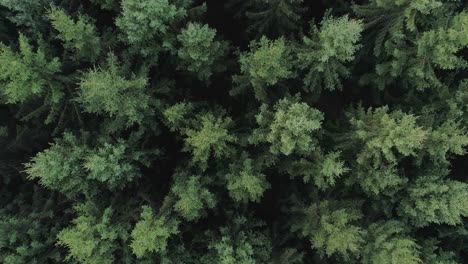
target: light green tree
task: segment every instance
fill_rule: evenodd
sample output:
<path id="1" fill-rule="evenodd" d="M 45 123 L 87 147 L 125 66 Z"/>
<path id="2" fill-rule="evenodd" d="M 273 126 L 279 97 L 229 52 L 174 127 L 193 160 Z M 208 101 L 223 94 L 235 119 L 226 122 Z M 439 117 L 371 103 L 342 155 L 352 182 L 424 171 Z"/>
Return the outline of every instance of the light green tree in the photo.
<path id="1" fill-rule="evenodd" d="M 86 112 L 91 113 L 108 116 L 117 120 L 125 126 L 130 126 L 136 123 L 141 124 L 145 116 L 151 112 L 150 107 L 150 98 L 146 91 L 148 82 L 146 76 L 136 76 L 132 75 L 131 78 L 125 78 L 122 71 L 119 67 L 116 55 L 110 54 L 104 67 L 96 68 L 90 70 L 83 75 L 80 80 L 80 86 L 77 100 L 83 107 Z"/>
<path id="2" fill-rule="evenodd" d="M 155 253 L 164 254 L 167 250 L 168 239 L 179 232 L 178 226 L 179 222 L 176 220 L 167 216 L 157 216 L 151 208 L 147 206 L 143 206 L 142 209 L 141 218 L 137 223 L 131 233 L 132 242 L 130 246 L 137 257 L 142 257 L 146 254 L 151 252 Z"/>
<path id="3" fill-rule="evenodd" d="M 197 78 L 204 81 L 209 80 L 211 76 L 214 72 L 220 72 L 226 69 L 221 60 L 226 52 L 228 47 L 226 42 L 223 42 L 215 40 L 216 34 L 216 30 L 212 29 L 207 25 L 203 25 L 196 23 L 189 23 L 181 32 L 177 37 L 178 41 L 182 44 L 180 49 L 179 47 L 177 55 L 180 60 L 180 68 L 186 69 L 190 72 L 196 74 Z"/>
<path id="4" fill-rule="evenodd" d="M 42 96 L 47 93 L 51 94 L 53 103 L 59 101 L 63 95 L 58 88 L 52 85 L 53 76 L 61 71 L 61 64 L 57 58 L 48 59 L 44 51 L 40 46 L 35 52 L 29 41 L 24 35 L 19 34 L 19 52 L 15 52 L 11 48 L 0 43 L 0 81 L 2 84 L 0 91 L 6 102 L 11 104 L 20 103 Z"/>
<path id="5" fill-rule="evenodd" d="M 302 155 L 307 155 L 318 147 L 317 142 L 313 135 L 313 133 L 320 129 L 323 118 L 323 114 L 319 111 L 302 102 L 299 102 L 298 98 L 287 99 L 285 98 L 277 102 L 272 110 L 265 104 L 261 106 L 260 113 L 255 117 L 259 128 L 255 129 L 249 139 L 250 143 L 256 145 L 262 143 L 266 143 L 270 144 L 270 152 L 273 154 L 291 155 L 293 152 Z"/>
<path id="6" fill-rule="evenodd" d="M 57 37 L 64 43 L 64 47 L 74 53 L 78 59 L 87 59 L 94 62 L 100 54 L 101 50 L 101 44 L 94 25 L 87 16 L 79 16 L 76 21 L 68 15 L 67 15 L 63 9 L 52 7 L 49 11 L 47 15 L 53 26 L 59 33 Z"/>
<path id="7" fill-rule="evenodd" d="M 310 91 L 322 88 L 330 90 L 342 89 L 341 79 L 349 76 L 350 72 L 345 64 L 354 60 L 356 51 L 362 46 L 358 42 L 361 37 L 361 33 L 364 29 L 362 22 L 345 16 L 338 18 L 327 16 L 320 22 L 320 28 L 314 25 L 312 26 L 311 33 L 303 38 L 303 42 L 299 47 L 297 52 L 298 62 L 298 67 L 306 72 L 304 79 L 305 89 Z"/>

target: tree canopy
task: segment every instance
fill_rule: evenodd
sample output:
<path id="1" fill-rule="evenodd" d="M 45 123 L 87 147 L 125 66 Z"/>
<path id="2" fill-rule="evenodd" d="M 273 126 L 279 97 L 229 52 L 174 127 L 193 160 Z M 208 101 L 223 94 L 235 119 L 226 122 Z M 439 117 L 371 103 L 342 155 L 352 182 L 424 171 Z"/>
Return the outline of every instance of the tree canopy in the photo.
<path id="1" fill-rule="evenodd" d="M 468 258 L 468 155 L 468 5 L 462 0 L 358 0 L 354 1 L 252 0 L 201 1 L 175 0 L 0 0 L 0 263 L 11 264 L 69 263 L 262 264 L 363 263 L 367 264 L 406 263 L 465 263 Z"/>

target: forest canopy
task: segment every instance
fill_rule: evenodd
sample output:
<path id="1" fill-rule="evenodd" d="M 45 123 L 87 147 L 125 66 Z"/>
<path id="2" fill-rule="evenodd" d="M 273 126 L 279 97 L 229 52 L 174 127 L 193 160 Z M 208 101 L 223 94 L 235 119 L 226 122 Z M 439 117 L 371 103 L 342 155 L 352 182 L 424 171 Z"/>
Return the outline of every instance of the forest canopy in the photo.
<path id="1" fill-rule="evenodd" d="M 468 259 L 468 53 L 468 6 L 464 0 L 339 0 L 335 1 L 271 0 L 0 0 L 0 264 L 59 263 L 268 264 L 355 263 L 373 264 L 466 263 Z"/>

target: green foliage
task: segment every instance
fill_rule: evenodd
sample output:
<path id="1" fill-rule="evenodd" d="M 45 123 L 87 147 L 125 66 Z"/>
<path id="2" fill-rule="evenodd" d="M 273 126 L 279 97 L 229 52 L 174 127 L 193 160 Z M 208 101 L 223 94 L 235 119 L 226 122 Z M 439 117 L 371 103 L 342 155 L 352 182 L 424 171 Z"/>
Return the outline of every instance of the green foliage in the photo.
<path id="1" fill-rule="evenodd" d="M 249 140 L 251 144 L 267 143 L 271 144 L 270 151 L 273 154 L 280 154 L 289 155 L 294 153 L 306 155 L 313 151 L 317 146 L 316 140 L 312 136 L 313 132 L 321 128 L 321 123 L 323 119 L 323 114 L 319 111 L 311 107 L 305 103 L 298 102 L 298 99 L 285 99 L 280 100 L 274 107 L 273 112 L 269 110 L 267 105 L 261 105 L 260 113 L 255 117 L 259 128 L 255 130 Z"/>
<path id="2" fill-rule="evenodd" d="M 364 143 L 364 149 L 356 161 L 361 163 L 370 160 L 378 164 L 383 160 L 390 162 L 396 162 L 397 154 L 405 156 L 415 156 L 417 150 L 423 147 L 423 142 L 427 137 L 427 132 L 421 127 L 417 125 L 417 118 L 413 115 L 404 113 L 400 111 L 389 112 L 388 107 L 380 107 L 382 108 L 370 109 L 366 111 L 362 108 L 358 109 L 355 117 L 351 118 L 350 122 L 353 128 L 353 135 L 355 139 Z"/>
<path id="3" fill-rule="evenodd" d="M 212 263 L 229 264 L 239 263 L 244 264 L 251 264 L 256 263 L 252 246 L 247 242 L 246 242 L 244 237 L 241 238 L 238 245 L 232 238 L 224 236 L 221 240 L 214 243 L 209 246 L 215 252 L 213 257 Z"/>
<path id="4" fill-rule="evenodd" d="M 10 48 L 0 43 L 0 81 L 2 86 L 0 91 L 6 102 L 11 104 L 20 103 L 36 98 L 52 89 L 51 84 L 54 75 L 60 72 L 61 65 L 57 57 L 49 61 L 45 53 L 40 46 L 35 53 L 26 36 L 19 34 L 19 53 L 15 52 Z"/>
<path id="5" fill-rule="evenodd" d="M 116 26 L 124 33 L 126 41 L 130 44 L 140 48 L 140 52 L 144 55 L 148 55 L 163 48 L 171 48 L 173 45 L 173 37 L 168 36 L 172 26 L 183 19 L 186 15 L 186 10 L 173 4 L 168 0 L 152 0 L 148 1 L 130 0 L 122 0 L 121 5 L 122 12 L 116 21 Z M 154 48 L 154 41 L 162 43 Z"/>
<path id="6" fill-rule="evenodd" d="M 225 70 L 225 66 L 220 61 L 227 51 L 227 45 L 226 43 L 215 40 L 216 30 L 212 29 L 206 25 L 190 23 L 181 31 L 177 38 L 181 44 L 181 48 L 178 51 L 177 55 L 181 62 L 181 66 L 180 67 L 196 74 L 198 79 L 203 80 L 208 80 L 214 72 L 219 72 Z"/>
<path id="7" fill-rule="evenodd" d="M 310 37 L 304 37 L 303 42 L 297 53 L 299 69 L 307 71 L 304 80 L 306 90 L 313 90 L 322 87 L 329 90 L 342 89 L 341 78 L 349 76 L 350 72 L 344 64 L 353 60 L 356 52 L 362 45 L 357 44 L 360 38 L 363 27 L 362 23 L 358 20 L 350 19 L 347 15 L 339 18 L 335 18 L 328 16 L 324 18 L 320 24 L 320 30 L 315 26 L 312 27 Z"/>
<path id="8" fill-rule="evenodd" d="M 465 175 L 468 140 L 467 17 L 466 3 L 458 0 L 380 0 L 358 1 L 250 0 L 204 1 L 182 0 L 14 0 L 0 0 L 0 263 L 140 263 L 183 264 L 436 263 L 462 263 L 468 257 L 468 189 Z"/>
<path id="9" fill-rule="evenodd" d="M 71 134 L 67 133 L 64 134 L 62 139 L 58 140 L 47 149 L 37 154 L 31 161 L 32 162 L 26 164 L 26 172 L 31 179 L 38 179 L 41 184 L 54 190 L 58 190 L 67 195 L 74 195 L 79 192 L 87 192 L 90 187 L 88 182 L 84 183 L 81 179 L 86 177 L 81 165 L 81 158 L 87 154 L 88 150 L 85 146 L 81 146 L 76 137 Z"/>
<path id="10" fill-rule="evenodd" d="M 364 83 L 373 83 L 381 89 L 391 83 L 398 82 L 405 87 L 413 87 L 419 90 L 438 88 L 443 86 L 441 79 L 443 75 L 440 70 L 453 70 L 466 68 L 466 61 L 453 55 L 467 45 L 466 35 L 462 26 L 466 20 L 466 12 L 456 13 L 453 4 L 443 5 L 441 1 L 436 0 L 426 1 L 399 1 L 390 0 L 386 1 L 373 1 L 366 5 L 354 7 L 355 12 L 366 19 L 368 25 L 375 27 L 376 32 L 375 37 L 374 54 L 379 58 L 376 67 L 376 76 L 372 74 L 366 75 L 363 79 Z M 371 79 L 378 76 L 382 80 Z M 451 17 L 451 21 L 447 23 Z"/>
<path id="11" fill-rule="evenodd" d="M 263 35 L 274 36 L 290 34 L 292 30 L 297 30 L 300 25 L 301 16 L 305 10 L 303 6 L 303 0 L 249 0 L 247 1 L 242 1 L 241 5 L 244 5 L 245 15 L 249 22 L 247 30 L 254 33 L 259 37 Z M 243 15 L 241 10 L 238 15 Z"/>
<path id="12" fill-rule="evenodd" d="M 233 225 L 222 227 L 220 230 L 220 234 L 212 240 L 212 241 L 208 246 L 209 251 L 201 260 L 202 263 L 238 264 L 243 264 L 266 263 L 270 257 L 271 253 L 271 242 L 266 235 L 255 229 L 260 223 L 253 222 L 253 224 L 248 223 L 249 219 L 242 217 L 236 217 L 233 221 Z M 241 225 L 246 225 L 248 227 L 244 230 L 240 229 Z"/>
<path id="13" fill-rule="evenodd" d="M 454 259 L 456 255 L 452 252 L 442 251 L 444 250 L 439 249 L 438 245 L 438 241 L 434 240 L 426 240 L 423 244 L 422 254 L 423 256 L 423 262 L 425 263 L 434 264 L 438 263 L 443 264 L 455 264 L 459 263 Z"/>
<path id="14" fill-rule="evenodd" d="M 45 12 L 48 4 L 52 2 L 51 0 L 0 0 L 0 5 L 14 12 L 7 17 L 14 23 L 19 26 L 23 26 L 31 29 L 31 32 L 37 34 L 43 29 L 45 22 L 43 18 Z"/>
<path id="15" fill-rule="evenodd" d="M 5 126 L 0 126 L 0 138 L 3 137 L 7 137 L 8 135 L 8 128 Z"/>
<path id="16" fill-rule="evenodd" d="M 110 207 L 106 208 L 102 211 L 94 205 L 89 203 L 74 206 L 79 216 L 73 220 L 73 225 L 62 230 L 58 235 L 58 244 L 69 249 L 68 259 L 75 260 L 81 263 L 114 263 L 115 259 L 114 254 L 118 249 L 116 241 L 127 241 L 128 235 L 125 226 L 117 224 L 112 221 L 113 211 Z"/>
<path id="17" fill-rule="evenodd" d="M 137 257 L 141 257 L 150 252 L 164 254 L 167 250 L 168 239 L 179 232 L 178 227 L 179 223 L 177 220 L 164 216 L 156 216 L 151 208 L 147 206 L 142 207 L 141 219 L 136 223 L 135 227 L 131 233 L 132 240 L 131 245 L 133 252 Z"/>
<path id="18" fill-rule="evenodd" d="M 387 221 L 385 222 L 380 222 L 369 225 L 369 237 L 367 238 L 370 243 L 363 249 L 362 258 L 362 263 L 384 263 L 382 264 L 391 263 L 421 263 L 419 247 L 413 238 L 409 237 L 403 223 L 396 221 Z"/>
<path id="19" fill-rule="evenodd" d="M 354 11 L 359 15 L 365 17 L 369 25 L 375 25 L 380 28 L 376 37 L 376 41 L 374 49 L 374 52 L 378 57 L 381 53 L 381 48 L 387 43 L 384 43 L 386 39 L 402 37 L 403 32 L 406 28 L 412 31 L 416 31 L 416 20 L 419 16 L 428 15 L 438 9 L 443 4 L 437 0 L 419 0 L 415 1 L 385 0 L 381 1 L 377 0 L 372 0 L 368 4 L 359 6 L 357 5 L 353 6 Z M 381 17 L 387 15 L 383 18 Z"/>
<path id="20" fill-rule="evenodd" d="M 54 206 L 60 205 L 54 197 L 44 193 L 39 188 L 25 188 L 27 194 L 15 197 L 10 203 L 4 203 L 8 198 L 2 196 L 2 207 L 0 210 L 0 260 L 5 264 L 28 263 L 59 263 L 64 257 L 62 251 L 54 246 L 56 242 L 56 235 L 63 224 L 61 220 L 63 219 L 55 210 Z"/>
<path id="21" fill-rule="evenodd" d="M 58 252 L 52 252 L 49 254 L 45 253 L 53 245 L 56 239 L 43 232 L 47 227 L 42 226 L 39 220 L 24 218 L 25 219 L 9 218 L 5 218 L 0 220 L 0 244 L 2 248 L 2 252 L 0 258 L 4 264 L 27 263 L 40 263 L 40 261 L 59 261 L 60 259 Z M 8 247 L 9 253 L 5 252 Z"/>
<path id="22" fill-rule="evenodd" d="M 432 130 L 430 135 L 426 144 L 427 148 L 428 155 L 430 155 L 434 162 L 438 162 L 449 163 L 450 158 L 454 155 L 461 155 L 465 154 L 465 149 L 468 144 L 468 136 L 466 131 L 466 127 L 461 126 L 459 123 L 452 120 L 447 120 L 439 126 Z"/>
<path id="23" fill-rule="evenodd" d="M 226 174 L 227 188 L 232 199 L 236 201 L 253 201 L 258 202 L 262 196 L 266 189 L 268 189 L 270 186 L 261 170 L 257 164 L 244 153 L 239 160 L 239 161 L 230 165 L 230 172 Z"/>
<path id="24" fill-rule="evenodd" d="M 265 37 L 262 37 L 259 42 L 252 42 L 250 45 L 250 50 L 248 53 L 242 54 L 240 58 L 241 70 L 242 73 L 247 75 L 251 78 L 251 82 L 255 85 L 255 83 L 264 84 L 269 86 L 274 85 L 280 80 L 290 77 L 291 73 L 289 61 L 290 60 L 289 53 L 285 40 L 281 38 L 277 40 L 270 40 Z"/>
<path id="25" fill-rule="evenodd" d="M 331 152 L 325 155 L 320 154 L 317 150 L 318 155 L 315 155 L 312 160 L 301 158 L 288 163 L 286 170 L 291 176 L 295 177 L 299 176 L 302 177 L 305 183 L 309 183 L 312 179 L 315 186 L 321 190 L 325 190 L 336 185 L 338 179 L 350 170 L 345 166 L 344 161 L 340 160 L 340 152 Z"/>
<path id="26" fill-rule="evenodd" d="M 115 189 L 122 188 L 129 183 L 139 177 L 139 171 L 133 160 L 137 157 L 132 157 L 132 153 L 129 152 L 129 148 L 125 142 L 121 141 L 115 144 L 104 143 L 104 145 L 88 154 L 84 159 L 83 167 L 86 169 L 88 175 L 87 178 L 104 183 L 111 189 Z"/>
<path id="27" fill-rule="evenodd" d="M 355 167 L 355 173 L 362 188 L 371 193 L 378 194 L 383 191 L 391 193 L 399 189 L 408 180 L 400 175 L 399 163 L 406 158 L 419 156 L 420 160 L 426 155 L 430 157 L 433 162 L 447 163 L 450 156 L 454 154 L 459 155 L 464 155 L 464 148 L 467 144 L 467 136 L 457 123 L 450 121 L 443 122 L 431 130 L 419 125 L 417 117 L 411 114 L 406 114 L 398 110 L 390 113 L 387 106 L 374 109 L 370 109 L 366 111 L 362 108 L 358 108 L 356 112 L 349 117 L 352 128 L 350 135 L 352 141 L 356 140 L 361 147 L 355 149 L 357 157 Z"/>
<path id="28" fill-rule="evenodd" d="M 417 125 L 417 118 L 413 115 L 404 113 L 400 111 L 389 112 L 388 106 L 374 109 L 369 109 L 366 111 L 362 108 L 357 109 L 356 113 L 351 117 L 350 122 L 352 127 L 351 140 L 356 140 L 357 145 L 359 145 L 356 161 L 357 165 L 357 175 L 360 184 L 364 190 L 372 193 L 377 194 L 389 188 L 397 188 L 407 181 L 398 175 L 397 168 L 398 161 L 403 157 L 416 156 L 418 150 L 424 148 L 424 142 L 428 136 L 428 132 L 422 127 Z"/>
<path id="29" fill-rule="evenodd" d="M 422 36 L 418 40 L 418 57 L 428 57 L 438 68 L 446 70 L 451 70 L 459 68 L 464 68 L 468 65 L 465 60 L 456 56 L 459 51 L 468 46 L 468 37 L 466 34 L 466 29 L 462 26 L 468 24 L 468 12 L 463 12 L 453 18 L 449 27 L 445 28 L 441 27 L 428 31 L 424 32 Z"/>
<path id="30" fill-rule="evenodd" d="M 101 115 L 106 115 L 121 121 L 124 125 L 129 126 L 135 123 L 141 123 L 146 113 L 150 112 L 150 99 L 146 92 L 146 87 L 148 82 L 146 77 L 140 76 L 133 76 L 129 79 L 122 76 L 122 72 L 118 64 L 117 59 L 114 55 L 110 54 L 107 60 L 107 64 L 105 68 L 98 68 L 92 69 L 84 74 L 80 80 L 80 85 L 79 94 L 77 101 L 83 105 L 85 111 L 89 113 L 93 113 Z"/>
<path id="31" fill-rule="evenodd" d="M 174 207 L 175 211 L 179 213 L 183 218 L 189 221 L 196 220 L 201 217 L 202 213 L 205 208 L 213 208 L 216 204 L 216 200 L 213 194 L 203 185 L 202 181 L 202 177 L 198 176 L 189 176 L 182 173 L 175 174 L 175 181 L 171 189 L 171 190 L 177 198 Z"/>
<path id="32" fill-rule="evenodd" d="M 236 142 L 236 137 L 228 132 L 233 120 L 229 118 L 216 117 L 209 113 L 197 117 L 197 121 L 198 125 L 193 128 L 189 128 L 186 132 L 186 145 L 185 150 L 191 152 L 195 162 L 199 162 L 202 166 L 206 166 L 207 161 L 211 154 L 216 158 L 219 158 L 225 156 L 229 153 L 229 148 L 228 144 Z"/>
<path id="33" fill-rule="evenodd" d="M 468 198 L 468 186 L 466 183 L 449 180 L 443 180 L 433 176 L 424 176 L 417 179 L 413 185 L 408 188 L 408 195 L 402 202 L 400 206 L 400 211 L 402 216 L 409 218 L 412 223 L 416 226 L 426 226 L 432 224 L 441 224 L 456 225 L 462 223 L 462 217 L 468 216 L 468 206 L 466 202 Z"/>
<path id="34" fill-rule="evenodd" d="M 254 89 L 256 97 L 260 100 L 264 99 L 262 93 L 265 86 L 272 86 L 276 84 L 281 80 L 289 78 L 293 76 L 291 61 L 292 62 L 291 51 L 283 37 L 276 40 L 270 40 L 263 36 L 258 42 L 254 41 L 249 44 L 250 51 L 245 53 L 241 54 L 239 61 L 242 74 L 247 77 Z"/>
<path id="35" fill-rule="evenodd" d="M 183 135 L 185 144 L 184 151 L 191 153 L 193 162 L 198 163 L 202 168 L 206 168 L 209 158 L 213 156 L 218 159 L 230 155 L 230 145 L 237 141 L 236 136 L 230 133 L 229 129 L 232 125 L 232 119 L 228 117 L 218 116 L 211 113 L 203 113 L 199 114 L 194 117 L 186 116 L 192 108 L 191 104 L 179 103 L 168 108 L 163 112 L 170 128 L 177 130 Z M 178 129 L 176 125 L 179 125 Z"/>
<path id="36" fill-rule="evenodd" d="M 106 143 L 93 149 L 84 144 L 71 134 L 65 133 L 62 139 L 57 140 L 49 149 L 39 153 L 33 158 L 31 162 L 26 164 L 26 171 L 31 179 L 38 179 L 41 184 L 54 190 L 58 190 L 67 195 L 72 196 L 80 193 L 91 194 L 95 192 L 98 183 L 102 183 L 107 189 L 121 189 L 139 177 L 139 171 L 136 163 L 142 160 L 143 153 L 133 152 L 125 141 L 119 141 L 114 144 Z"/>
<path id="37" fill-rule="evenodd" d="M 452 125 L 457 124 L 458 128 L 457 131 L 464 130 L 462 129 L 468 127 L 468 79 L 462 79 L 459 84 L 457 88 L 453 93 L 453 96 L 448 96 L 444 97 L 446 101 L 443 107 L 446 107 L 450 109 L 449 114 L 446 119 L 447 123 Z M 452 122 L 456 120 L 457 122 Z"/>
<path id="38" fill-rule="evenodd" d="M 168 127 L 173 131 L 175 131 L 184 128 L 187 122 L 188 117 L 192 112 L 194 110 L 194 106 L 190 103 L 189 103 L 181 102 L 183 103 L 178 103 L 172 106 L 171 106 L 164 111 L 164 116 L 168 124 Z"/>
<path id="39" fill-rule="evenodd" d="M 100 39 L 97 34 L 95 26 L 92 23 L 86 16 L 79 16 L 76 22 L 61 9 L 56 8 L 52 8 L 47 15 L 53 26 L 59 33 L 58 38 L 63 41 L 65 48 L 70 50 L 75 53 L 76 53 L 77 59 L 83 58 L 91 61 L 95 61 L 101 50 L 100 43 Z"/>
<path id="40" fill-rule="evenodd" d="M 314 203 L 300 210 L 301 214 L 298 218 L 299 219 L 295 225 L 293 225 L 293 230 L 298 231 L 301 236 L 309 238 L 313 248 L 317 249 L 322 257 L 329 256 L 336 254 L 348 259 L 351 255 L 359 253 L 365 240 L 365 230 L 355 224 L 356 221 L 362 218 L 362 214 L 358 207 L 359 203 L 353 202 L 341 202 L 325 200 L 319 203 Z"/>
<path id="41" fill-rule="evenodd" d="M 468 38 L 466 35 L 466 29 L 462 25 L 468 23 L 468 12 L 463 12 L 453 17 L 451 23 L 447 26 L 440 26 L 427 31 L 417 40 L 416 47 L 417 51 L 414 59 L 408 59 L 408 77 L 417 80 L 416 88 L 420 90 L 436 87 L 441 87 L 440 78 L 436 73 L 440 70 L 456 70 L 465 69 L 468 65 L 465 60 L 454 55 L 468 46 Z"/>
<path id="42" fill-rule="evenodd" d="M 344 162 L 339 160 L 340 154 L 339 152 L 332 152 L 328 153 L 320 163 L 319 171 L 316 171 L 313 175 L 315 184 L 318 188 L 323 189 L 327 188 L 336 184 L 336 179 L 342 175 L 350 170 L 344 165 Z M 306 178 L 303 180 L 307 181 L 308 179 Z"/>

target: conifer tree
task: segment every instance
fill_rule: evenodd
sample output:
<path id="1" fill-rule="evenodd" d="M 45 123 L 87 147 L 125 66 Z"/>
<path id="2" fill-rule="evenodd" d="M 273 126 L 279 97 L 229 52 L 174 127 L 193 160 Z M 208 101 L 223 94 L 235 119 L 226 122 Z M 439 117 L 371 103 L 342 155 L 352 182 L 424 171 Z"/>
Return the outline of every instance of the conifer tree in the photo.
<path id="1" fill-rule="evenodd" d="M 9 47 L 1 43 L 0 50 L 1 70 L 0 79 L 2 82 L 2 94 L 6 102 L 11 104 L 24 102 L 40 96 L 49 93 L 53 96 L 53 101 L 57 101 L 61 95 L 59 90 L 51 84 L 54 75 L 60 72 L 61 65 L 58 58 L 48 59 L 43 49 L 39 47 L 35 52 L 33 47 L 26 36 L 19 34 L 19 52 L 14 51 Z"/>
<path id="2" fill-rule="evenodd" d="M 322 20 L 320 30 L 316 26 L 312 26 L 310 37 L 307 36 L 303 38 L 303 43 L 298 52 L 299 68 L 307 72 L 304 79 L 305 88 L 309 90 L 316 89 L 322 87 L 329 90 L 342 89 L 341 78 L 350 76 L 349 70 L 342 64 L 354 60 L 355 51 L 361 47 L 357 43 L 360 37 L 360 34 L 363 29 L 362 23 L 357 20 L 351 20 L 346 16 L 340 18 L 326 17 Z"/>
<path id="3" fill-rule="evenodd" d="M 213 73 L 223 71 L 226 67 L 220 63 L 220 60 L 225 53 L 228 45 L 226 43 L 214 40 L 216 34 L 216 30 L 210 28 L 206 25 L 194 24 L 190 23 L 177 37 L 180 42 L 181 42 L 182 46 L 178 51 L 178 56 L 181 61 L 181 68 L 185 68 L 190 72 L 196 73 L 199 80 L 208 80 Z"/>
<path id="4" fill-rule="evenodd" d="M 0 0 L 0 5 L 6 8 L 11 11 L 8 15 L 8 19 L 20 27 L 24 27 L 33 34 L 37 34 L 42 31 L 45 27 L 46 21 L 43 15 L 49 6 L 52 1 L 50 0 L 18 0 L 20 1 L 12 0 Z"/>
<path id="5" fill-rule="evenodd" d="M 363 249 L 362 258 L 362 263 L 421 263 L 420 252 L 420 247 L 413 238 L 409 237 L 403 223 L 396 221 L 387 221 L 383 222 L 375 223 L 369 226 L 369 239 L 371 242 Z"/>
<path id="6" fill-rule="evenodd" d="M 300 26 L 301 15 L 305 12 L 306 9 L 303 5 L 304 0 L 254 0 L 242 1 L 236 0 L 239 7 L 238 16 L 243 18 L 244 16 L 249 20 L 247 30 L 259 37 L 265 35 L 272 37 L 276 37 L 282 35 L 288 35 L 293 30 L 297 30 Z"/>
<path id="7" fill-rule="evenodd" d="M 292 76 L 293 72 L 291 70 L 291 53 L 284 39 L 270 40 L 263 36 L 258 42 L 255 41 L 250 44 L 250 52 L 240 55 L 241 76 L 235 76 L 234 81 L 239 83 L 238 86 L 244 86 L 249 84 L 253 87 L 255 96 L 259 100 L 265 100 L 268 98 L 266 90 L 269 86 L 273 86 L 283 79 L 286 79 Z"/>
<path id="8" fill-rule="evenodd" d="M 289 155 L 294 152 L 299 154 L 306 155 L 315 149 L 317 145 L 315 139 L 311 136 L 312 132 L 320 129 L 323 118 L 323 114 L 319 111 L 310 107 L 305 103 L 297 102 L 297 99 L 285 99 L 279 101 L 274 107 L 274 112 L 269 110 L 267 105 L 262 105 L 260 112 L 256 117 L 256 121 L 260 127 L 254 131 L 249 140 L 251 144 L 267 143 L 271 144 L 270 151 L 273 154 L 280 154 Z"/>
<path id="9" fill-rule="evenodd" d="M 432 223 L 441 224 L 456 225 L 461 223 L 463 217 L 468 214 L 468 209 L 465 202 L 468 188 L 467 183 L 438 179 L 436 177 L 424 176 L 417 179 L 413 186 L 408 189 L 409 194 L 407 198 L 402 201 L 401 207 L 401 214 L 409 218 L 415 226 L 425 226 Z"/>
<path id="10" fill-rule="evenodd" d="M 77 101 L 82 104 L 85 111 L 91 113 L 106 115 L 113 118 L 120 124 L 124 126 L 129 126 L 135 123 L 141 123 L 145 115 L 151 111 L 149 108 L 150 99 L 145 91 L 147 84 L 147 78 L 144 76 L 133 76 L 128 79 L 122 76 L 122 72 L 119 68 L 119 64 L 114 54 L 109 54 L 106 64 L 106 69 L 98 68 L 92 69 L 85 73 L 81 79 L 79 93 Z"/>
<path id="11" fill-rule="evenodd" d="M 63 194 L 72 196 L 78 193 L 84 193 L 89 191 L 89 183 L 84 183 L 81 179 L 85 177 L 85 174 L 81 166 L 81 159 L 88 151 L 87 147 L 80 146 L 76 137 L 71 134 L 65 133 L 63 138 L 52 144 L 49 148 L 42 152 L 37 154 L 26 166 L 27 170 L 26 171 L 31 179 L 39 179 L 40 183 L 44 186 L 54 190 L 58 190 Z"/>
<path id="12" fill-rule="evenodd" d="M 131 234 L 132 239 L 131 246 L 133 253 L 138 257 L 142 257 L 147 252 L 151 252 L 160 254 L 164 254 L 167 250 L 168 239 L 173 235 L 179 233 L 178 227 L 179 221 L 167 216 L 156 216 L 150 207 L 144 206 L 142 208 L 141 219 L 136 224 Z"/>
<path id="13" fill-rule="evenodd" d="M 209 189 L 202 185 L 201 181 L 205 179 L 205 178 L 198 176 L 190 176 L 180 173 L 175 176 L 175 181 L 172 187 L 172 191 L 176 197 L 176 201 L 174 205 L 174 210 L 180 214 L 184 218 L 188 220 L 195 220 L 201 217 L 204 208 L 213 208 L 216 204 L 216 200 L 213 194 L 209 190 Z"/>
<path id="14" fill-rule="evenodd" d="M 360 204 L 355 202 L 346 202 L 328 201 L 324 200 L 318 204 L 313 204 L 308 207 L 301 209 L 303 219 L 293 226 L 293 230 L 299 231 L 301 236 L 309 238 L 313 248 L 317 249 L 320 255 L 329 257 L 335 254 L 341 255 L 344 259 L 348 259 L 352 255 L 359 255 L 366 233 L 362 228 L 353 223 L 362 218 L 362 214 L 356 206 Z"/>
<path id="15" fill-rule="evenodd" d="M 72 221 L 72 225 L 62 230 L 58 235 L 58 244 L 69 249 L 69 253 L 68 258 L 83 263 L 113 263 L 116 259 L 115 252 L 121 250 L 118 246 L 120 244 L 115 241 L 120 241 L 125 242 L 130 238 L 126 227 L 118 223 L 112 222 L 113 214 L 113 210 L 109 207 L 102 210 L 94 204 L 88 203 L 76 205 L 75 209 L 80 215 Z"/>
<path id="16" fill-rule="evenodd" d="M 177 6 L 168 0 L 153 0 L 149 1 L 127 0 L 121 1 L 121 14 L 116 21 L 116 26 L 123 32 L 125 40 L 139 50 L 145 56 L 156 55 L 160 51 L 167 49 L 171 50 L 174 44 L 175 38 L 172 34 L 171 28 L 186 16 L 186 10 L 182 7 Z M 154 45 L 154 40 L 161 44 Z"/>
<path id="17" fill-rule="evenodd" d="M 218 116 L 208 112 L 199 114 L 194 117 L 187 116 L 188 112 L 192 106 L 183 103 L 179 103 L 167 109 L 164 113 L 169 125 L 172 129 L 177 130 L 183 135 L 185 144 L 184 151 L 191 153 L 193 162 L 199 164 L 201 168 L 206 168 L 208 160 L 211 156 L 219 158 L 230 155 L 230 145 L 236 142 L 237 138 L 229 131 L 230 126 L 232 126 L 232 119 L 228 117 Z"/>
<path id="18" fill-rule="evenodd" d="M 64 42 L 64 47 L 75 53 L 78 58 L 88 59 L 91 61 L 95 61 L 97 56 L 99 56 L 101 50 L 99 37 L 97 35 L 95 27 L 89 20 L 88 17 L 80 16 L 76 22 L 62 10 L 57 8 L 53 8 L 48 12 L 48 17 L 54 27 L 59 33 L 58 38 Z"/>
<path id="19" fill-rule="evenodd" d="M 247 154 L 243 153 L 240 158 L 238 162 L 231 164 L 230 168 L 230 172 L 226 174 L 227 188 L 228 192 L 229 190 L 230 197 L 236 201 L 259 201 L 266 189 L 270 186 L 266 179 L 265 175 L 261 172 L 261 167 L 257 165 L 258 163 L 249 158 Z"/>

